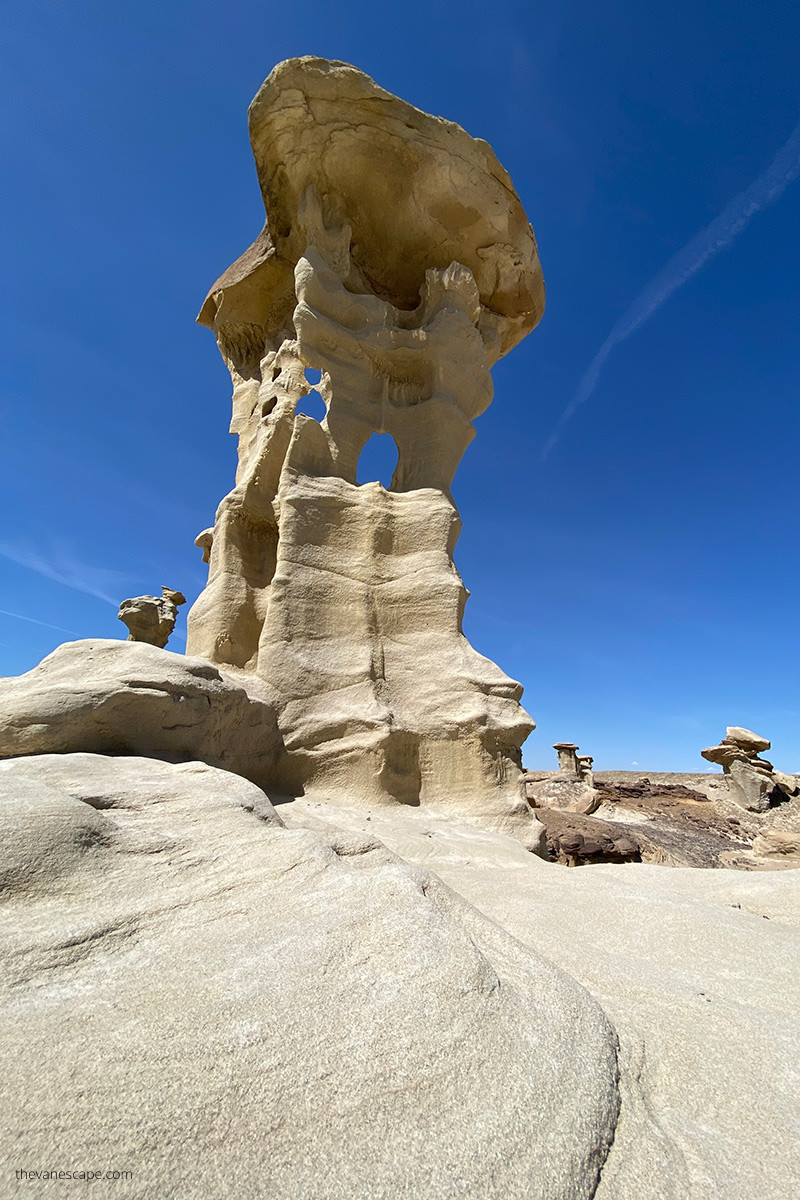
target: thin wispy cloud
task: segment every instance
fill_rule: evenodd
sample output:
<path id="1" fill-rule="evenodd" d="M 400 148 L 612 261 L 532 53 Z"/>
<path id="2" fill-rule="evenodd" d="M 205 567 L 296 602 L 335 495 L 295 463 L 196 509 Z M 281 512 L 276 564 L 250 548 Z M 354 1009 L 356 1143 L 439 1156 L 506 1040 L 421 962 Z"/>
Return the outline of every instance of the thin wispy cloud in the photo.
<path id="1" fill-rule="evenodd" d="M 80 636 L 77 632 L 63 627 L 18 613 L 0 608 L 0 616 L 4 616 L 45 627 L 60 632 L 70 634 L 76 637 Z"/>
<path id="2" fill-rule="evenodd" d="M 581 405 L 585 403 L 594 391 L 603 368 L 614 347 L 624 341 L 647 321 L 663 304 L 716 254 L 730 246 L 757 213 L 778 199 L 790 183 L 800 175 L 800 125 L 798 125 L 775 157 L 772 163 L 756 181 L 735 197 L 721 213 L 666 264 L 647 285 L 614 326 L 582 377 L 574 396 L 563 412 L 540 455 L 540 461 L 544 461 L 558 441 L 565 425 Z"/>
<path id="3" fill-rule="evenodd" d="M 80 562 L 66 551 L 59 549 L 46 555 L 23 545 L 0 543 L 0 555 L 22 567 L 62 585 L 117 607 L 120 594 L 130 576 L 125 573 L 105 568 L 94 567 Z"/>

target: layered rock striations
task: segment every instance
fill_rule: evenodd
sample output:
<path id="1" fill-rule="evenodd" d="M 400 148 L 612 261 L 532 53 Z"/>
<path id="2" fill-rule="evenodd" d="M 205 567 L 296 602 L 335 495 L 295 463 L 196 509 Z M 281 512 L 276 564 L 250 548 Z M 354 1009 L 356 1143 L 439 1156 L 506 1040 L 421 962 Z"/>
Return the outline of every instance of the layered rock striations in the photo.
<path id="1" fill-rule="evenodd" d="M 522 787 L 520 746 L 534 724 L 519 704 L 522 688 L 470 647 L 461 630 L 466 591 L 452 560 L 461 522 L 449 493 L 454 472 L 492 395 L 490 366 L 534 326 L 543 312 L 544 290 L 534 236 L 509 178 L 486 143 L 393 97 L 354 67 L 305 57 L 278 65 L 250 106 L 250 135 L 268 217 L 261 236 L 212 288 L 198 319 L 213 328 L 233 380 L 233 431 L 240 438 L 236 487 L 220 504 L 213 527 L 197 539 L 209 561 L 209 583 L 189 614 L 187 651 L 222 666 L 257 675 L 273 690 L 283 744 L 276 783 L 287 791 L 418 804 L 454 803 L 500 818 L 529 820 Z M 389 488 L 356 482 L 359 455 L 372 433 L 390 433 L 398 449 L 397 466 Z M 312 389 L 308 371 L 316 371 L 326 416 L 319 422 L 298 412 L 298 404 Z"/>

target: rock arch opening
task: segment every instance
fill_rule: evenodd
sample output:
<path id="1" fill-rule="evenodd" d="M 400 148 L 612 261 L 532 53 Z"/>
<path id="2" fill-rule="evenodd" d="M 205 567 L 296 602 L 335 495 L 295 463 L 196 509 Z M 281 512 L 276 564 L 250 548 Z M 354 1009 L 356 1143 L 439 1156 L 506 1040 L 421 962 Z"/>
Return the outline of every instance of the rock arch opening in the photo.
<path id="1" fill-rule="evenodd" d="M 357 464 L 356 481 L 359 485 L 371 482 L 379 482 L 384 488 L 389 489 L 397 465 L 399 454 L 394 438 L 389 434 L 373 433 L 363 447 Z"/>
<path id="2" fill-rule="evenodd" d="M 327 410 L 325 403 L 321 395 L 316 389 L 313 389 L 298 400 L 295 410 L 295 415 L 304 415 L 312 418 L 320 423 L 324 420 Z"/>

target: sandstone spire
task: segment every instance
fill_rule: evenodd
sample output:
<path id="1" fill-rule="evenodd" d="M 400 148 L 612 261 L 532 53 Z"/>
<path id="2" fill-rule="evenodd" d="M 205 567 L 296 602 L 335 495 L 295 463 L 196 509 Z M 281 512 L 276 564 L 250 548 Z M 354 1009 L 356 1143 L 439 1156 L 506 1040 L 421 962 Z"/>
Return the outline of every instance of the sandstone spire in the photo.
<path id="1" fill-rule="evenodd" d="M 534 724 L 518 703 L 523 689 L 470 647 L 461 630 L 466 591 L 452 560 L 460 524 L 449 490 L 456 468 L 492 395 L 490 366 L 535 326 L 543 311 L 544 289 L 534 235 L 509 178 L 486 143 L 393 97 L 351 65 L 303 57 L 276 66 L 250 107 L 250 136 L 267 214 L 262 235 L 213 286 L 198 319 L 213 329 L 233 380 L 233 431 L 240 439 L 236 487 L 221 502 L 213 528 L 198 539 L 210 561 L 208 585 L 189 614 L 188 653 L 259 676 L 273 689 L 284 746 L 277 782 L 288 790 L 416 804 L 459 802 L 496 815 L 525 813 L 519 748 Z M 359 454 L 373 432 L 392 434 L 399 459 L 390 487 L 355 484 Z M 326 414 L 320 423 L 295 411 L 309 390 L 308 369 L 317 371 Z"/>

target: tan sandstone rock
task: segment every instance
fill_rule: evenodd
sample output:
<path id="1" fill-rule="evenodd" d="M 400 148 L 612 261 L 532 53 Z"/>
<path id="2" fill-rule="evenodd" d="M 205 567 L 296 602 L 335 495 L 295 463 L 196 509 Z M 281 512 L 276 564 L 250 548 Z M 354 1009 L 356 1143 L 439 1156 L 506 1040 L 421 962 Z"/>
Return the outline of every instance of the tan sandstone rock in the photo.
<path id="1" fill-rule="evenodd" d="M 776 789 L 770 771 L 759 767 L 750 762 L 737 760 L 731 763 L 728 772 L 731 798 L 744 808 L 754 812 L 764 812 L 771 806 Z M 778 791 L 778 799 L 784 799 L 783 793 Z"/>
<path id="2" fill-rule="evenodd" d="M 129 633 L 128 640 L 152 644 L 160 648 L 165 648 L 174 628 L 178 607 L 186 603 L 186 598 L 179 592 L 162 586 L 162 597 L 144 596 L 123 600 L 117 617 L 127 626 Z"/>
<path id="3" fill-rule="evenodd" d="M 273 331 L 264 296 L 283 304 L 282 318 L 290 321 L 295 302 L 291 272 L 309 244 L 302 201 L 311 187 L 323 197 L 330 219 L 349 225 L 353 234 L 346 265 L 355 293 L 375 293 L 404 311 L 416 307 L 427 270 L 460 262 L 472 273 L 479 290 L 485 327 L 498 333 L 504 354 L 536 324 L 544 311 L 544 287 L 534 234 L 509 177 L 486 142 L 470 136 L 458 125 L 422 112 L 376 85 L 366 74 L 345 63 L 304 56 L 277 65 L 249 107 L 250 136 L 268 219 L 261 236 L 212 288 L 200 319 L 219 330 L 219 306 L 230 307 L 224 323 L 258 326 L 266 336 Z"/>
<path id="4" fill-rule="evenodd" d="M 777 769 L 773 768 L 772 774 L 776 784 L 787 796 L 793 798 L 800 795 L 800 778 L 795 775 L 790 775 Z"/>
<path id="5" fill-rule="evenodd" d="M 227 1200 L 460 1200 L 591 1200 L 614 1133 L 618 1107 L 615 1035 L 597 1003 L 569 976 L 501 930 L 427 872 L 408 866 L 369 835 L 284 828 L 257 787 L 209 766 L 79 754 L 6 761 L 0 765 L 0 844 L 15 856 L 3 882 L 6 954 L 0 986 L 0 1158 L 7 1181 L 21 1165 L 130 1169 L 133 1180 L 113 1182 L 113 1192 L 143 1200 Z"/>
<path id="6" fill-rule="evenodd" d="M 279 809 L 286 824 L 372 833 L 403 858 L 433 872 L 493 921 L 583 983 L 611 1017 L 620 1045 L 620 1117 L 595 1200 L 794 1200 L 800 1192 L 800 1093 L 796 1066 L 800 1045 L 800 871 L 751 872 L 664 867 L 647 863 L 601 864 L 570 871 L 524 852 L 517 842 L 497 832 L 466 827 L 452 818 L 416 811 L 332 809 L 300 799 Z"/>
<path id="7" fill-rule="evenodd" d="M 175 761 L 197 759 L 235 773 L 268 788 L 273 787 L 280 740 L 273 707 L 261 681 L 234 678 L 209 663 L 142 643 L 95 639 L 63 644 L 27 674 L 0 680 L 0 758 L 33 754 L 87 752 L 146 755 Z"/>
<path id="8" fill-rule="evenodd" d="M 793 778 L 775 771 L 771 763 L 759 757 L 759 753 L 770 748 L 771 742 L 742 727 L 727 727 L 726 736 L 718 746 L 704 749 L 701 754 L 707 761 L 722 765 L 731 799 L 743 808 L 753 812 L 761 813 L 797 794 L 793 784 Z"/>
<path id="9" fill-rule="evenodd" d="M 569 871 L 531 856 L 516 839 L 421 808 L 330 806 L 305 798 L 274 808 L 253 784 L 204 765 L 78 754 L 37 756 L 0 762 L 0 841 L 7 954 L 0 992 L 0 1158 L 9 1172 L 19 1161 L 57 1163 L 64 1144 L 80 1159 L 132 1170 L 136 1197 L 334 1200 L 418 1200 L 591 1200 L 796 1200 L 797 1170 L 800 907 L 796 873 L 669 870 L 637 863 Z"/>
<path id="10" fill-rule="evenodd" d="M 760 753 L 770 749 L 772 745 L 770 741 L 742 727 L 726 727 L 726 740 L 745 750 Z"/>
<path id="11" fill-rule="evenodd" d="M 800 866 L 800 832 L 786 831 L 775 829 L 765 828 L 760 831 L 753 844 L 754 853 L 758 856 L 766 858 L 773 858 L 783 862 L 790 862 L 794 866 Z"/>
<path id="12" fill-rule="evenodd" d="M 544 290 L 534 235 L 509 179 L 486 143 L 389 95 L 355 67 L 304 57 L 277 66 L 250 107 L 251 140 L 268 220 L 260 239 L 214 284 L 198 319 L 213 328 L 233 380 L 233 431 L 240 438 L 236 487 L 220 504 L 213 527 L 197 537 L 210 566 L 208 584 L 189 614 L 187 652 L 266 680 L 274 694 L 283 742 L 275 785 L 285 790 L 348 799 L 466 807 L 476 816 L 535 830 L 535 822 L 523 794 L 520 746 L 534 724 L 519 705 L 522 688 L 470 648 L 461 630 L 467 593 L 452 560 L 461 522 L 449 494 L 454 472 L 493 393 L 489 366 L 534 326 L 543 312 Z M 356 483 L 359 454 L 373 432 L 390 433 L 399 450 L 391 487 Z M 295 411 L 310 389 L 306 369 L 322 372 L 317 387 L 327 410 L 321 423 Z"/>

